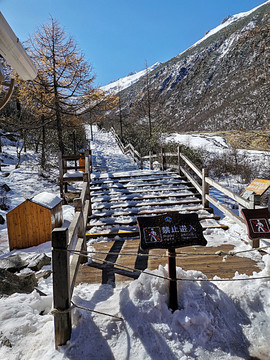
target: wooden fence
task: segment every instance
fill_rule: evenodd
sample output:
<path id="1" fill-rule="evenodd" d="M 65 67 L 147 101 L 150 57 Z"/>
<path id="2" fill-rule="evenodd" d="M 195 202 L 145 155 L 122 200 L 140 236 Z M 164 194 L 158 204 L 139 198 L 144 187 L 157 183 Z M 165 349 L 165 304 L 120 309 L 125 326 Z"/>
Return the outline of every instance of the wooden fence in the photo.
<path id="1" fill-rule="evenodd" d="M 118 145 L 123 153 L 131 156 L 134 162 L 138 164 L 141 170 L 143 167 L 143 159 L 140 153 L 134 148 L 132 144 L 129 143 L 126 147 L 123 143 L 113 127 L 111 127 L 111 132 L 115 138 L 117 142 Z"/>
<path id="2" fill-rule="evenodd" d="M 76 280 L 77 271 L 80 263 L 85 261 L 85 257 L 81 258 L 79 253 L 83 254 L 86 249 L 86 228 L 89 214 L 91 214 L 90 190 L 88 174 L 85 172 L 83 179 L 83 185 L 80 197 L 74 200 L 75 214 L 69 228 L 57 228 L 52 231 L 52 260 L 53 282 L 53 297 L 55 312 L 54 316 L 55 334 L 55 343 L 56 347 L 64 344 L 70 339 L 72 326 L 71 319 L 71 299 Z M 71 255 L 70 250 L 75 250 L 76 254 Z"/>
<path id="3" fill-rule="evenodd" d="M 83 173 L 79 173 L 80 170 L 84 170 L 84 172 L 90 175 L 90 170 L 92 163 L 91 150 L 88 149 L 83 153 L 72 155 L 63 155 L 60 152 L 58 156 L 59 168 L 59 176 L 60 194 L 63 199 L 64 193 L 67 192 L 67 184 L 70 182 L 83 181 Z M 67 170 L 75 170 L 75 174 L 69 174 Z M 71 163 L 75 163 L 72 166 Z"/>
<path id="4" fill-rule="evenodd" d="M 73 219 L 68 228 L 57 228 L 52 231 L 52 260 L 53 282 L 54 321 L 55 335 L 55 347 L 65 344 L 70 339 L 72 326 L 71 315 L 71 299 L 76 280 L 76 277 L 80 263 L 85 262 L 86 257 L 83 257 L 78 254 L 86 254 L 86 229 L 88 217 L 91 213 L 90 191 L 91 157 L 91 151 L 86 150 L 84 154 L 65 156 L 59 156 L 60 184 L 60 192 L 62 197 L 64 193 L 64 183 L 76 181 L 83 181 L 80 197 L 73 200 L 75 211 Z M 64 176 L 69 169 L 79 170 L 84 169 L 84 173 L 79 176 Z M 82 165 L 75 163 L 79 160 L 83 160 Z M 74 166 L 67 163 L 74 160 Z M 71 250 L 76 251 L 76 254 L 71 255 Z"/>
<path id="5" fill-rule="evenodd" d="M 166 153 L 164 148 L 161 148 L 160 154 L 153 154 L 150 152 L 148 156 L 141 156 L 136 150 L 136 154 L 131 154 L 135 162 L 140 162 L 140 167 L 143 168 L 143 161 L 149 161 L 149 169 L 153 169 L 153 162 L 157 161 L 161 170 L 170 170 L 175 171 L 180 175 L 184 175 L 202 196 L 202 203 L 203 207 L 208 208 L 209 206 L 209 202 L 223 213 L 229 216 L 238 224 L 246 229 L 246 224 L 243 218 L 235 213 L 224 204 L 217 200 L 214 196 L 209 194 L 210 187 L 217 189 L 222 194 L 237 202 L 240 208 L 252 209 L 259 208 L 260 199 L 260 195 L 252 195 L 249 200 L 247 200 L 225 187 L 210 177 L 209 176 L 209 171 L 206 167 L 201 170 L 184 155 L 181 150 L 181 146 L 179 146 L 176 153 Z M 112 127 L 112 132 L 116 138 L 117 142 L 124 153 L 131 153 L 126 150 L 130 151 L 135 148 L 130 144 L 125 147 Z M 251 240 L 252 247 L 259 247 L 259 239 Z"/>

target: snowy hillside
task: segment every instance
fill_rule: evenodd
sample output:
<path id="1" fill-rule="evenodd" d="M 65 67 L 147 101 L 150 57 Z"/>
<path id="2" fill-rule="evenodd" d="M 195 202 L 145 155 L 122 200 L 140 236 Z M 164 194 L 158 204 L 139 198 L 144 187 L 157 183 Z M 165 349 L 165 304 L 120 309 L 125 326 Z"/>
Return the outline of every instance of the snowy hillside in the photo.
<path id="1" fill-rule="evenodd" d="M 117 80 L 106 85 L 99 89 L 105 92 L 116 92 L 116 93 L 121 91 L 137 82 L 141 77 L 145 76 L 147 72 L 149 73 L 161 64 L 162 63 L 158 62 L 144 70 L 138 72 L 132 73 L 132 74 L 125 77 Z"/>
<path id="2" fill-rule="evenodd" d="M 269 47 L 270 31 L 269 27 L 270 15 L 270 2 L 266 1 L 265 3 L 249 11 L 228 17 L 223 23 L 211 30 L 201 39 L 192 46 L 168 61 L 159 65 L 148 74 L 148 87 L 145 86 L 146 82 L 145 76 L 140 77 L 137 81 L 121 90 L 122 115 L 126 124 L 133 124 L 134 127 L 144 123 L 147 116 L 147 110 L 150 104 L 153 128 L 162 126 L 167 131 L 203 131 L 258 130 L 267 129 L 268 125 L 270 96 L 267 86 L 269 74 L 269 70 L 265 65 L 270 59 Z M 117 109 L 110 111 L 110 121 L 117 121 L 118 117 Z M 115 87 L 117 92 L 117 83 Z"/>
<path id="3" fill-rule="evenodd" d="M 136 82 L 142 77 L 146 75 L 146 70 L 141 70 L 143 71 L 136 72 L 132 74 L 118 80 L 112 82 L 100 88 L 102 90 L 106 92 L 111 91 L 115 92 L 119 92 L 132 85 Z M 213 29 L 207 32 L 202 39 L 198 40 L 192 47 L 194 47 L 212 35 L 218 32 L 231 24 L 236 21 L 242 18 L 247 16 L 257 9 L 263 5 L 261 5 L 249 11 L 236 14 L 232 16 L 228 16 L 228 18 L 224 22 Z M 147 69 L 149 73 L 163 63 L 158 62 L 153 65 Z M 266 3 L 270 3 L 270 0 L 266 1 Z"/>
<path id="4" fill-rule="evenodd" d="M 263 255 L 257 251 L 251 251 L 251 247 L 245 243 L 247 236 L 245 231 L 225 217 L 224 222 L 230 226 L 229 231 L 217 230 L 207 230 L 205 236 L 209 247 L 223 243 L 234 245 L 234 251 L 250 251 L 240 255 L 250 257 L 259 263 L 261 271 L 250 276 L 238 273 L 236 268 L 233 281 L 223 281 L 217 277 L 210 281 L 200 271 L 177 269 L 177 276 L 182 279 L 178 286 L 178 299 L 179 309 L 173 313 L 168 308 L 168 281 L 163 278 L 157 278 L 144 273 L 136 280 L 129 284 L 121 283 L 114 288 L 110 285 L 92 284 L 80 284 L 75 289 L 73 301 L 83 307 L 112 315 L 112 317 L 76 308 L 73 312 L 73 330 L 71 340 L 67 345 L 55 350 L 54 345 L 53 315 L 49 312 L 52 308 L 52 276 L 39 281 L 38 288 L 46 296 L 41 296 L 37 291 L 27 294 L 16 293 L 7 297 L 3 295 L 0 299 L 0 358 L 10 360 L 93 359 L 97 360 L 112 359 L 122 360 L 153 359 L 158 360 L 171 359 L 190 360 L 194 359 L 207 360 L 245 360 L 253 358 L 269 360 L 270 312 L 270 255 Z M 95 129 L 92 147 L 96 169 L 110 172 L 130 170 L 132 166 L 131 160 L 122 156 L 111 134 Z M 38 178 L 28 158 L 27 163 L 21 167 L 19 171 L 9 168 L 10 174 L 2 182 L 11 177 L 10 185 L 9 204 L 16 205 L 22 197 L 22 187 L 17 187 L 19 180 L 28 192 Z M 44 253 L 51 256 L 51 242 L 39 246 L 11 253 L 26 255 Z M 55 192 L 58 188 L 53 184 L 44 180 L 38 189 Z M 151 274 L 168 277 L 167 267 L 160 267 Z M 9 144 L 2 149 L 6 155 L 12 148 Z M 2 246 L 2 259 L 10 255 Z M 2 238 L 4 228 L 1 230 L 1 242 L 8 243 Z M 32 188 L 31 195 L 35 193 L 38 188 Z M 47 266 L 42 270 L 51 268 Z M 93 250 L 89 245 L 88 250 Z"/>
<path id="5" fill-rule="evenodd" d="M 209 31 L 205 34 L 203 38 L 196 42 L 192 47 L 196 46 L 197 45 L 211 36 L 235 22 L 251 14 L 262 6 L 263 6 L 268 3 L 270 3 L 270 0 L 267 0 L 267 1 L 257 7 L 256 7 L 251 10 L 246 12 L 242 12 L 238 14 L 232 15 L 234 16 L 229 15 L 222 23 L 213 29 Z"/>

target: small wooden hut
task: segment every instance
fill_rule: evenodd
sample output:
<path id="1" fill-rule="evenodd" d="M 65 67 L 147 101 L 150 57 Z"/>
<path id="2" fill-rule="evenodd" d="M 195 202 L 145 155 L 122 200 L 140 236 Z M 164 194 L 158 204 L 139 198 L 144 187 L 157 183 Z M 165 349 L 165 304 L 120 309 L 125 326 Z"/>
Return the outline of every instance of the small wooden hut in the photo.
<path id="1" fill-rule="evenodd" d="M 8 234 L 10 250 L 15 249 L 32 247 L 51 240 L 51 233 L 54 228 L 61 227 L 63 222 L 62 199 L 55 195 L 47 192 L 43 192 L 30 199 L 26 200 L 8 213 L 7 216 L 7 222 Z"/>

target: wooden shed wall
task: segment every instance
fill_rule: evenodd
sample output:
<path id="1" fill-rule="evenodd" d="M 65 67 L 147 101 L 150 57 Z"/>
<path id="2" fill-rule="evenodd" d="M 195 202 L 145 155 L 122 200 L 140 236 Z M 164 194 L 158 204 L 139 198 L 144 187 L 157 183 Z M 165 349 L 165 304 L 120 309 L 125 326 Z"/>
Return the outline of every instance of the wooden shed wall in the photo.
<path id="1" fill-rule="evenodd" d="M 29 247 L 36 246 L 47 241 L 51 240 L 52 223 L 51 222 L 51 210 L 27 200 L 11 211 L 7 215 L 7 222 L 9 241 L 10 250 L 17 248 L 24 248 Z"/>

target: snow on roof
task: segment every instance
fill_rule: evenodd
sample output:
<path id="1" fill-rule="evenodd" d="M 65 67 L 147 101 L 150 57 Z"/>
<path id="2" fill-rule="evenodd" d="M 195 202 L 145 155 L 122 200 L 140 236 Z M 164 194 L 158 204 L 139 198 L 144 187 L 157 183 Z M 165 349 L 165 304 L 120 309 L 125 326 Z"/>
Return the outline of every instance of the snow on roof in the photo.
<path id="1" fill-rule="evenodd" d="M 39 194 L 38 194 L 31 199 L 31 201 L 35 203 L 50 209 L 52 209 L 58 205 L 62 200 L 62 199 L 54 194 L 47 192 L 43 192 Z"/>

